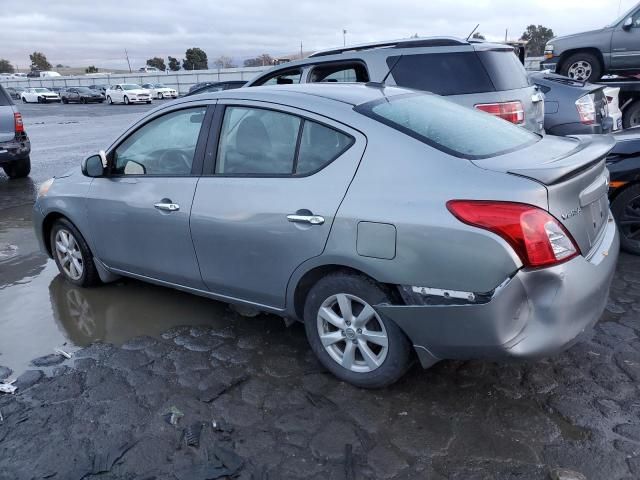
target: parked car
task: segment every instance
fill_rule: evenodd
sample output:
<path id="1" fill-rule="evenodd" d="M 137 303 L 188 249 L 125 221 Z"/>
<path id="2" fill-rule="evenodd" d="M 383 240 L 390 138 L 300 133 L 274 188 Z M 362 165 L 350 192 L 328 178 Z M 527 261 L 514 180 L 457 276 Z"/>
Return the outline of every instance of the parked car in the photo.
<path id="1" fill-rule="evenodd" d="M 61 92 L 67 87 L 55 86 L 51 86 L 53 87 L 47 87 L 49 90 L 53 92 L 58 94 L 60 97 Z"/>
<path id="2" fill-rule="evenodd" d="M 22 117 L 16 106 L 9 95 L 4 88 L 0 85 L 0 164 L 7 176 L 11 179 L 21 178 L 29 175 L 31 167 L 30 158 L 30 141 L 25 130 Z"/>
<path id="3" fill-rule="evenodd" d="M 591 134 L 610 133 L 613 129 L 613 121 L 609 116 L 607 98 L 602 85 L 591 84 L 555 74 L 535 73 L 529 75 L 533 84 L 540 88 L 544 95 L 545 130 L 548 134 L 557 135 Z"/>
<path id="4" fill-rule="evenodd" d="M 613 131 L 621 130 L 623 127 L 623 115 L 620 106 L 619 101 L 620 87 L 606 87 L 602 90 L 607 100 L 608 106 L 608 114 L 612 121 Z"/>
<path id="5" fill-rule="evenodd" d="M 64 103 L 103 103 L 105 99 L 100 92 L 91 89 L 87 87 L 70 87 L 63 91 L 61 95 L 61 101 Z"/>
<path id="6" fill-rule="evenodd" d="M 106 98 L 106 90 L 110 88 L 110 85 L 106 84 L 93 84 L 95 85 L 91 85 L 87 88 L 98 91 L 102 96 Z"/>
<path id="7" fill-rule="evenodd" d="M 147 83 L 142 85 L 142 88 L 149 90 L 153 98 L 161 99 L 168 98 L 172 98 L 174 99 L 178 97 L 178 93 L 175 89 L 171 88 L 159 83 Z"/>
<path id="8" fill-rule="evenodd" d="M 640 126 L 615 133 L 616 144 L 607 159 L 607 166 L 610 173 L 610 189 L 611 209 L 619 227 L 621 240 L 621 247 L 628 252 L 640 255 Z"/>
<path id="9" fill-rule="evenodd" d="M 57 93 L 53 92 L 47 88 L 37 87 L 35 88 L 27 88 L 22 92 L 21 97 L 23 103 L 40 103 L 61 102 L 60 97 Z"/>
<path id="10" fill-rule="evenodd" d="M 223 82 L 214 82 L 203 84 L 198 88 L 194 89 L 189 88 L 189 93 L 186 95 L 193 95 L 205 93 L 210 93 L 224 90 L 240 88 L 246 85 L 247 81 L 225 81 Z"/>
<path id="11" fill-rule="evenodd" d="M 542 133 L 544 120 L 543 98 L 529 81 L 526 71 L 516 55 L 512 46 L 478 41 L 469 41 L 447 37 L 435 37 L 402 40 L 343 47 L 316 53 L 307 58 L 275 67 L 259 75 L 247 83 L 247 87 L 262 85 L 285 85 L 297 83 L 375 82 L 401 86 L 436 93 L 464 106 L 480 109 L 538 133 Z"/>
<path id="12" fill-rule="evenodd" d="M 546 44 L 544 54 L 545 60 L 542 64 L 541 69 L 548 69 L 577 80 L 594 82 L 599 80 L 604 74 L 631 74 L 640 72 L 640 2 L 612 23 L 601 29 L 554 38 Z"/>
<path id="13" fill-rule="evenodd" d="M 142 67 L 137 71 L 144 73 L 156 73 L 162 71 L 158 69 L 158 68 L 150 66 L 144 66 L 146 67 Z"/>
<path id="14" fill-rule="evenodd" d="M 9 94 L 10 97 L 15 100 L 20 100 L 21 98 L 21 94 L 24 90 L 24 88 L 20 87 L 5 87 L 5 90 L 7 94 Z"/>
<path id="15" fill-rule="evenodd" d="M 107 102 L 110 104 L 119 103 L 129 104 L 134 103 L 152 103 L 152 98 L 149 90 L 143 88 L 139 85 L 135 84 L 116 84 L 108 88 L 105 93 Z"/>
<path id="16" fill-rule="evenodd" d="M 53 257 L 62 275 L 74 285 L 87 286 L 128 276 L 304 321 L 311 348 L 325 367 L 341 379 L 363 387 L 379 387 L 395 382 L 407 369 L 414 352 L 426 368 L 441 359 L 489 357 L 535 357 L 561 350 L 600 317 L 608 298 L 608 289 L 616 266 L 619 242 L 616 226 L 608 209 L 605 156 L 614 143 L 610 136 L 543 137 L 482 112 L 457 105 L 438 96 L 396 87 L 324 84 L 230 90 L 178 100 L 145 114 L 105 151 L 86 159 L 81 168 L 42 184 L 34 209 L 34 228 L 44 252 Z"/>

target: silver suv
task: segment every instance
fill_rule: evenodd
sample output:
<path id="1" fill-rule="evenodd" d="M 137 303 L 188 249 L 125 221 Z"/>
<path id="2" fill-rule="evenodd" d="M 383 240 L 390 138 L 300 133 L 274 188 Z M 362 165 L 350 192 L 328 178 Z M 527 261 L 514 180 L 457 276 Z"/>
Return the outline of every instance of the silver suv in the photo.
<path id="1" fill-rule="evenodd" d="M 543 133 L 544 116 L 543 96 L 534 85 L 530 83 L 525 70 L 511 47 L 506 45 L 447 37 L 411 39 L 359 45 L 317 52 L 307 58 L 275 67 L 253 79 L 245 86 L 274 85 L 321 82 L 375 82 L 432 92 L 464 106 L 481 109 L 537 133 Z"/>
<path id="2" fill-rule="evenodd" d="M 0 85 L 0 165 L 8 176 L 12 179 L 25 177 L 29 175 L 31 167 L 29 154 L 31 149 L 30 142 L 25 130 L 22 117 L 16 106 L 7 92 Z"/>

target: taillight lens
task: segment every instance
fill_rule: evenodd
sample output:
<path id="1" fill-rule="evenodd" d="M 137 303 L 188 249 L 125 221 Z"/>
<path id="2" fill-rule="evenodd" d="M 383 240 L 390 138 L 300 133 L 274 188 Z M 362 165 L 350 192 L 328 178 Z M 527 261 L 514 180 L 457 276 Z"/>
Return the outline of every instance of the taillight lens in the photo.
<path id="1" fill-rule="evenodd" d="M 22 116 L 20 113 L 14 113 L 14 123 L 15 133 L 17 134 L 24 133 L 24 126 Z"/>
<path id="2" fill-rule="evenodd" d="M 525 116 L 523 105 L 520 101 L 512 101 L 508 102 L 498 103 L 478 104 L 474 107 L 483 111 L 518 125 L 524 124 Z"/>
<path id="3" fill-rule="evenodd" d="M 575 102 L 580 118 L 581 123 L 589 125 L 596 123 L 596 116 L 595 99 L 593 94 L 589 94 L 581 97 Z"/>
<path id="4" fill-rule="evenodd" d="M 464 223 L 493 232 L 503 238 L 516 252 L 525 266 L 535 268 L 552 266 L 569 260 L 578 255 L 578 250 L 571 236 L 561 224 L 549 213 L 535 206 L 519 203 L 491 201 L 453 200 L 446 203 L 447 207 L 454 216 Z"/>

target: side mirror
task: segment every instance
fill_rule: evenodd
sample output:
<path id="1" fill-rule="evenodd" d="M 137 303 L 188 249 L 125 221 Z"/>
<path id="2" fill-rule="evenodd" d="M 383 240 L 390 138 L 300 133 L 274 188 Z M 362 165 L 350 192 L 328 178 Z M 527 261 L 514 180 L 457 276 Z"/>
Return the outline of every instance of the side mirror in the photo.
<path id="1" fill-rule="evenodd" d="M 102 159 L 100 155 L 94 155 L 87 158 L 82 162 L 81 166 L 82 172 L 85 176 L 94 178 L 103 176 L 105 169 L 103 165 Z"/>
<path id="2" fill-rule="evenodd" d="M 622 28 L 626 30 L 630 29 L 633 25 L 633 19 L 632 17 L 628 17 L 624 22 L 622 26 Z"/>

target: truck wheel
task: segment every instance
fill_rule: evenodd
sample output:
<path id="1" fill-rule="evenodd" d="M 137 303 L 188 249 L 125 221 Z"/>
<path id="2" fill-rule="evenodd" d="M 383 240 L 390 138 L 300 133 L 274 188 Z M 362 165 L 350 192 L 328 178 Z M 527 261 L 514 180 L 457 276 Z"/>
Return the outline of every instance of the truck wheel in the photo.
<path id="1" fill-rule="evenodd" d="M 381 316 L 372 307 L 381 303 L 390 303 L 390 298 L 383 288 L 375 282 L 366 277 L 354 274 L 341 272 L 328 275 L 318 281 L 311 289 L 305 301 L 304 320 L 307 338 L 313 351 L 322 364 L 339 379 L 363 388 L 380 388 L 394 383 L 404 374 L 410 365 L 412 351 L 410 342 L 400 328 L 393 322 Z"/>
<path id="2" fill-rule="evenodd" d="M 592 82 L 598 81 L 602 75 L 602 67 L 597 57 L 591 53 L 585 52 L 579 52 L 566 59 L 562 64 L 560 72 L 563 75 L 579 81 Z"/>
<path id="3" fill-rule="evenodd" d="M 625 108 L 623 115 L 623 128 L 629 128 L 636 127 L 640 126 L 640 100 L 636 100 L 635 102 Z"/>
<path id="4" fill-rule="evenodd" d="M 23 178 L 29 175 L 31 169 L 30 156 L 25 158 L 17 161 L 15 161 L 3 166 L 4 171 L 10 179 L 14 179 Z"/>
<path id="5" fill-rule="evenodd" d="M 618 224 L 620 235 L 620 241 L 622 249 L 633 254 L 640 255 L 640 184 L 636 184 L 628 187 L 615 197 L 610 208 Z"/>

